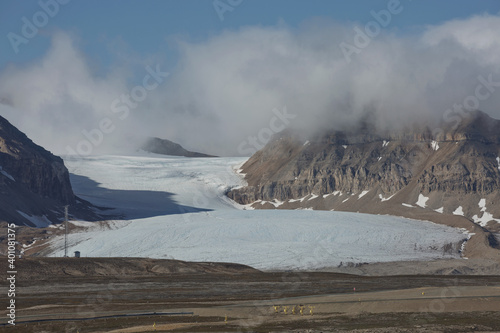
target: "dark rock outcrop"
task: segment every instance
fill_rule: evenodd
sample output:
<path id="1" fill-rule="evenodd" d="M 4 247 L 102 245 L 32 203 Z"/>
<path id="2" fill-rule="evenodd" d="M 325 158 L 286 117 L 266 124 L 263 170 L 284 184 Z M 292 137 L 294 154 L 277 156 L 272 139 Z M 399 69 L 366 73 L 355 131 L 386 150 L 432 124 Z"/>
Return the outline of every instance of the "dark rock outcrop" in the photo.
<path id="1" fill-rule="evenodd" d="M 64 205 L 77 205 L 77 200 L 72 190 L 68 171 L 64 164 L 63 160 L 36 144 L 4 118 L 0 116 L 0 221 L 24 225 L 33 226 L 61 222 Z"/>
<path id="2" fill-rule="evenodd" d="M 147 140 L 142 146 L 141 149 L 148 152 L 165 155 L 179 156 L 190 157 L 216 157 L 216 156 L 195 152 L 188 151 L 178 144 L 169 140 L 152 137 Z"/>

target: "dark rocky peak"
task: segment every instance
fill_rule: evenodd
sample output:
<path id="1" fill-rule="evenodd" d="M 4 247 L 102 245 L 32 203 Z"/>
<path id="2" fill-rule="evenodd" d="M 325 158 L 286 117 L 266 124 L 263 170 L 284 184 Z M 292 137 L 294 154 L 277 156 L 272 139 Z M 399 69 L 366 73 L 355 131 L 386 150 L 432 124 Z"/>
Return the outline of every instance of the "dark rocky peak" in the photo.
<path id="1" fill-rule="evenodd" d="M 89 220 L 98 220 L 102 218 L 96 214 L 90 204 L 75 197 L 71 185 L 68 171 L 62 159 L 36 144 L 4 118 L 0 116 L 0 222 L 14 223 L 18 225 L 22 225 L 42 227 L 52 223 L 59 223 L 63 221 L 65 204 L 70 206 L 70 214 Z"/>
<path id="2" fill-rule="evenodd" d="M 196 152 L 192 152 L 185 149 L 180 145 L 172 141 L 155 137 L 152 137 L 147 139 L 147 140 L 141 147 L 142 150 L 149 152 L 158 154 L 175 156 L 194 157 L 217 157 L 215 156 Z"/>
<path id="3" fill-rule="evenodd" d="M 456 117 L 454 122 L 445 127 L 446 131 L 448 134 L 445 138 L 445 140 L 467 140 L 478 141 L 484 143 L 493 143 L 497 144 L 500 143 L 500 121 L 491 117 L 487 114 L 481 111 L 474 111 L 469 113 L 465 113 L 465 117 Z"/>
<path id="4" fill-rule="evenodd" d="M 40 146 L 37 145 L 24 134 L 11 124 L 4 118 L 0 116 L 0 165 L 4 171 L 11 175 L 17 183 L 21 184 L 31 191 L 43 197 L 56 200 L 62 204 L 71 204 L 75 202 L 75 197 L 71 188 L 68 171 L 64 165 L 63 160 L 59 157 L 54 155 Z"/>

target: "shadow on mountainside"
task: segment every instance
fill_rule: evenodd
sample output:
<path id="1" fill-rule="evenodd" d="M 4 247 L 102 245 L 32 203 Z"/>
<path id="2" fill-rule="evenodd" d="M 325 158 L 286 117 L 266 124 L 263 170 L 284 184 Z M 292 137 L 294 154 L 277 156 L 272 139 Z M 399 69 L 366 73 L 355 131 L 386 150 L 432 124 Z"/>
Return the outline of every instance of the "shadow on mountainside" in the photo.
<path id="1" fill-rule="evenodd" d="M 127 220 L 147 218 L 159 216 L 212 211 L 211 209 L 193 207 L 178 204 L 172 197 L 175 193 L 157 191 L 135 190 L 122 190 L 108 189 L 101 186 L 101 184 L 87 177 L 73 174 L 70 174 L 70 179 L 75 195 L 80 198 L 92 204 L 100 210 L 98 213 L 104 219 L 122 219 Z"/>

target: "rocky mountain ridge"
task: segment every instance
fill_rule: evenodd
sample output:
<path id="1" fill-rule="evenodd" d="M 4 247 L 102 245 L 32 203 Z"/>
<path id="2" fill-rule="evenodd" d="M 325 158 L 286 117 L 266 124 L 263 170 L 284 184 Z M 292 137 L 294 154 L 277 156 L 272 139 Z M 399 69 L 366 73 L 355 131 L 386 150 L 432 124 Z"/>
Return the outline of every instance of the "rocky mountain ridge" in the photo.
<path id="1" fill-rule="evenodd" d="M 88 209 L 88 205 L 74 195 L 71 185 L 68 171 L 62 159 L 37 145 L 24 134 L 0 115 L 0 222 L 14 223 L 18 225 L 37 226 L 45 226 L 52 223 L 62 222 L 64 206 L 70 205 L 74 213 L 78 212 L 88 217 L 97 217 Z"/>
<path id="2" fill-rule="evenodd" d="M 182 147 L 181 145 L 169 140 L 155 137 L 150 137 L 140 148 L 145 151 L 158 154 L 175 156 L 192 157 L 216 157 L 216 156 L 195 152 L 189 151 Z"/>
<path id="3" fill-rule="evenodd" d="M 317 209 L 355 211 L 386 214 L 390 211 L 429 210 L 444 214 L 462 215 L 484 227 L 500 232 L 500 122 L 479 111 L 472 114 L 457 126 L 443 125 L 441 131 L 436 131 L 427 126 L 417 126 L 396 132 L 380 133 L 364 126 L 354 130 L 331 132 L 306 140 L 295 133 L 284 131 L 275 136 L 266 146 L 251 157 L 241 168 L 248 186 L 229 191 L 228 196 L 237 202 L 255 208 Z"/>

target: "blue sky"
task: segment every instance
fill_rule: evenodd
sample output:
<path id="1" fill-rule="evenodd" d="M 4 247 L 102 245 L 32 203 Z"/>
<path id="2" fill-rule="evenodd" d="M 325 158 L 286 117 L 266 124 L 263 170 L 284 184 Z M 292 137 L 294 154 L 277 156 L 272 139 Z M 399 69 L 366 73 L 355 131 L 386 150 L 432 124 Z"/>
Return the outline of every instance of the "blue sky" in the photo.
<path id="1" fill-rule="evenodd" d="M 342 22 L 358 22 L 362 24 L 371 20 L 370 11 L 378 11 L 387 7 L 388 0 L 360 0 L 356 1 L 314 0 L 303 1 L 291 0 L 243 0 L 238 4 L 239 0 L 219 0 L 227 4 L 234 10 L 223 12 L 223 21 L 214 9 L 214 0 L 152 0 L 140 1 L 124 0 L 120 1 L 74 0 L 60 6 L 58 13 L 26 44 L 20 45 L 18 54 L 14 53 L 6 34 L 12 32 L 20 35 L 23 24 L 22 16 L 32 21 L 33 15 L 42 9 L 38 1 L 28 0 L 24 1 L 0 1 L 0 69 L 10 63 L 23 64 L 41 56 L 49 48 L 51 32 L 58 29 L 73 33 L 80 38 L 79 45 L 88 57 L 99 66 L 107 66 L 114 60 L 110 54 L 110 48 L 115 48 L 140 55 L 147 54 L 159 54 L 171 68 L 177 60 L 174 39 L 179 38 L 195 41 L 204 40 L 225 30 L 233 30 L 241 27 L 257 25 L 271 26 L 283 22 L 294 29 L 314 18 L 320 17 Z M 404 10 L 391 21 L 391 29 L 403 33 L 409 32 L 425 25 L 434 25 L 452 19 L 468 17 L 472 15 L 485 13 L 496 14 L 500 12 L 500 0 L 454 0 L 444 1 L 422 0 L 400 0 Z M 50 0 L 42 0 L 43 3 L 50 3 Z M 239 5 L 233 7 L 230 3 Z"/>

